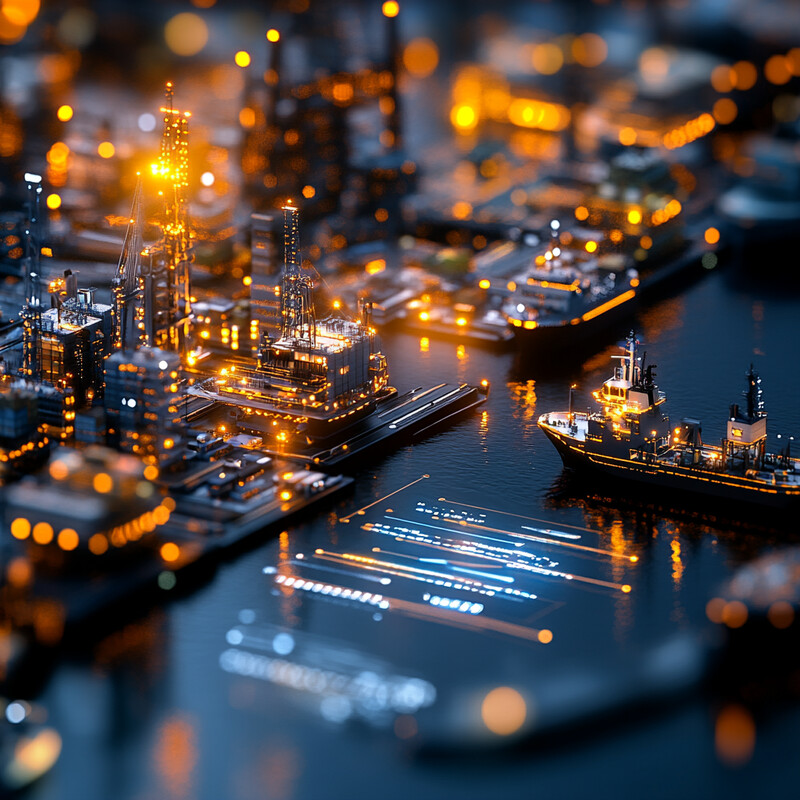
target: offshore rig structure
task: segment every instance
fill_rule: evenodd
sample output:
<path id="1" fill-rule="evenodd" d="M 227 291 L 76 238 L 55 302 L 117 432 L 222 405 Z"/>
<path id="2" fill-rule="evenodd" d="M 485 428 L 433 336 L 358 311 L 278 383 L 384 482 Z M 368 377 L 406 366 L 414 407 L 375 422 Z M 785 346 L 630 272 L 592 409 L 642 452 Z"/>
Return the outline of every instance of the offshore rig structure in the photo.
<path id="1" fill-rule="evenodd" d="M 161 238 L 152 247 L 143 247 L 142 231 L 144 222 L 142 179 L 138 179 L 123 247 L 111 287 L 111 304 L 96 303 L 94 288 L 78 289 L 77 276 L 68 270 L 63 278 L 50 282 L 50 308 L 44 308 L 41 296 L 39 266 L 41 247 L 39 231 L 39 197 L 41 193 L 41 177 L 26 174 L 31 201 L 23 324 L 23 348 L 22 377 L 31 381 L 49 383 L 65 396 L 74 396 L 78 408 L 103 395 L 105 361 L 113 351 L 135 348 L 141 345 L 177 353 L 183 361 L 188 355 L 191 329 L 191 282 L 192 238 L 188 222 L 186 189 L 188 184 L 188 124 L 191 112 L 180 112 L 173 107 L 173 85 L 166 84 L 166 104 L 161 108 L 164 124 L 159 158 L 150 166 L 164 204 L 160 220 Z"/>
<path id="2" fill-rule="evenodd" d="M 377 403 L 394 396 L 397 391 L 390 386 L 386 357 L 380 352 L 377 334 L 371 324 L 369 303 L 363 306 L 358 321 L 333 316 L 317 321 L 314 307 L 312 278 L 301 270 L 299 259 L 299 210 L 290 203 L 283 206 L 284 222 L 284 267 L 280 290 L 280 335 L 275 337 L 268 331 L 262 332 L 256 367 L 236 366 L 189 388 L 189 394 L 231 407 L 239 427 L 260 435 L 265 435 L 278 420 L 287 422 L 313 439 L 324 439 L 343 430 L 374 411 Z"/>

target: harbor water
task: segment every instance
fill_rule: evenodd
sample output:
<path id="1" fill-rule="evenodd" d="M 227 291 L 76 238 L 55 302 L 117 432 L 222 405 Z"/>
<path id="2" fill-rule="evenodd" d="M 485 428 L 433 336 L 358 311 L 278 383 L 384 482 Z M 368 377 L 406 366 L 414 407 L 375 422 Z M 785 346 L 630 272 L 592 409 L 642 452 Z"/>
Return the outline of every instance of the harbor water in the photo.
<path id="1" fill-rule="evenodd" d="M 591 392 L 610 374 L 617 347 L 608 341 L 582 364 L 558 353 L 554 369 L 527 369 L 511 354 L 398 333 L 384 338 L 392 382 L 400 391 L 445 382 L 490 380 L 491 391 L 485 406 L 423 440 L 380 455 L 359 469 L 354 493 L 264 536 L 246 552 L 233 555 L 200 585 L 176 586 L 158 609 L 144 609 L 112 634 L 60 659 L 41 696 L 64 740 L 63 758 L 30 795 L 38 800 L 174 798 L 480 798 L 504 796 L 779 797 L 799 779 L 800 706 L 791 697 L 753 708 L 701 683 L 717 635 L 704 610 L 716 589 L 740 564 L 798 540 L 797 526 L 750 525 L 684 512 L 680 497 L 656 506 L 638 500 L 635 488 L 605 499 L 564 479 L 558 455 L 535 424 L 540 413 L 567 408 L 569 385 L 575 383 L 575 408 L 590 406 Z M 796 332 L 800 293 L 726 263 L 640 314 L 635 326 L 675 421 L 686 415 L 702 420 L 705 440 L 721 439 L 730 403 L 738 402 L 751 361 L 762 377 L 773 451 L 800 432 Z M 740 734 L 728 736 L 732 712 Z"/>

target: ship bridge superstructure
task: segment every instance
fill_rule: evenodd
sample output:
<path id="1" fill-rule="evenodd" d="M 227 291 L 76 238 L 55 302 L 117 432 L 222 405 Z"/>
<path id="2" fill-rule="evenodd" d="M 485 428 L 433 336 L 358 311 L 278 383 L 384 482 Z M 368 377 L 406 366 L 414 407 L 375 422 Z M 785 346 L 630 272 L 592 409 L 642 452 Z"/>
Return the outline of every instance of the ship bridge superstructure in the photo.
<path id="1" fill-rule="evenodd" d="M 666 401 L 666 395 L 658 390 L 654 381 L 654 373 L 655 365 L 645 366 L 646 354 L 639 358 L 638 353 L 638 342 L 632 331 L 626 342 L 625 353 L 614 357 L 622 362 L 616 366 L 612 376 L 603 383 L 600 389 L 593 392 L 594 399 L 602 405 L 604 416 L 623 416 L 627 414 L 640 414 L 654 409 Z"/>

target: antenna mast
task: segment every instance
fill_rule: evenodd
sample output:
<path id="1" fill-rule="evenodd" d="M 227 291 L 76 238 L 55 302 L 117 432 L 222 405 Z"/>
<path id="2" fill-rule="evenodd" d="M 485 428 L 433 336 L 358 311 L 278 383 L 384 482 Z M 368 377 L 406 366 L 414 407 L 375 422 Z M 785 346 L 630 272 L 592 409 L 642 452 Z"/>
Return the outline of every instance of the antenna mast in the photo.
<path id="1" fill-rule="evenodd" d="M 282 337 L 293 339 L 309 347 L 314 347 L 316 343 L 316 325 L 312 291 L 314 286 L 311 278 L 302 274 L 299 262 L 299 218 L 298 209 L 289 202 L 282 209 L 284 213 L 284 270 L 281 295 Z"/>

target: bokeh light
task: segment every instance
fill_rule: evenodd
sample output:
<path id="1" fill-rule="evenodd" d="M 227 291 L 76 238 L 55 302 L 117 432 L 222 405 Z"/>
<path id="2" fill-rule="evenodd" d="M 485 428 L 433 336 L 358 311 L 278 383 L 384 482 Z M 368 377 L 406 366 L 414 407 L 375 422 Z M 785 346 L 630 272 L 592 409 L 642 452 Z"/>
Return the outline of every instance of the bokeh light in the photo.
<path id="1" fill-rule="evenodd" d="M 439 52 L 435 43 L 430 38 L 418 37 L 409 42 L 403 53 L 403 63 L 408 72 L 419 78 L 428 77 L 436 68 L 439 61 Z"/>
<path id="2" fill-rule="evenodd" d="M 191 12 L 182 12 L 171 18 L 166 24 L 164 30 L 165 41 L 170 49 L 176 54 L 182 56 L 191 56 L 200 52 L 207 45 L 209 35 L 208 28 L 204 20 L 198 15 Z"/>
<path id="3" fill-rule="evenodd" d="M 484 723 L 491 732 L 501 736 L 508 736 L 518 731 L 526 721 L 527 715 L 527 707 L 524 699 L 518 691 L 510 687 L 499 687 L 489 692 L 484 699 L 481 708 L 481 716 Z"/>

